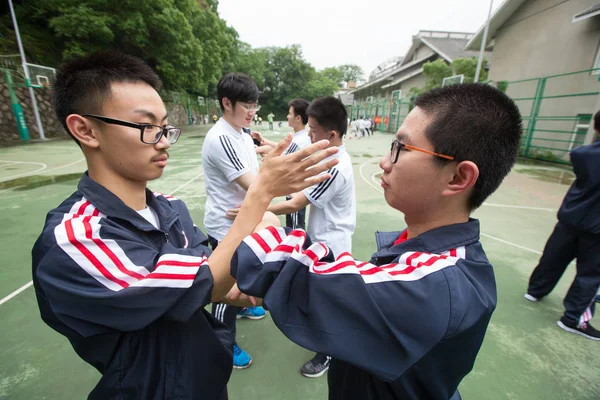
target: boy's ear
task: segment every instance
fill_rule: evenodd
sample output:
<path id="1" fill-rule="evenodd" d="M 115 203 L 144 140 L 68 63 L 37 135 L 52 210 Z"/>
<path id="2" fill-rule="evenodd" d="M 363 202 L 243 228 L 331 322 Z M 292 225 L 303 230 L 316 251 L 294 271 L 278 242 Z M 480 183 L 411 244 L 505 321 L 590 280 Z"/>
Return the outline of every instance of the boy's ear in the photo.
<path id="1" fill-rule="evenodd" d="M 100 144 L 97 137 L 98 132 L 90 120 L 78 114 L 70 114 L 66 119 L 66 124 L 69 131 L 78 142 L 83 146 L 93 148 L 97 148 Z"/>
<path id="2" fill-rule="evenodd" d="M 450 170 L 447 184 L 445 189 L 443 190 L 442 195 L 449 196 L 465 192 L 474 186 L 479 176 L 479 170 L 476 164 L 471 161 L 463 161 L 456 164 L 453 169 Z"/>

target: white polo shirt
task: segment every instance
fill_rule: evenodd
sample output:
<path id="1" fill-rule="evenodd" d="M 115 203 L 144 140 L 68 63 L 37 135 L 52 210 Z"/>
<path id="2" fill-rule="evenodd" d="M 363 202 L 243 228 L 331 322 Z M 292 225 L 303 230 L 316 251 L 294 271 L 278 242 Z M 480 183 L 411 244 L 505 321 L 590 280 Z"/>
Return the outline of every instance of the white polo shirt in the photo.
<path id="1" fill-rule="evenodd" d="M 226 217 L 226 212 L 242 204 L 246 194 L 246 190 L 236 183 L 235 179 L 249 172 L 257 173 L 259 168 L 257 157 L 254 148 L 254 144 L 250 135 L 236 130 L 222 118 L 208 131 L 202 147 L 202 159 L 205 178 L 205 189 L 207 197 L 205 208 L 204 224 L 208 234 L 219 241 L 225 236 L 234 221 Z"/>
<path id="2" fill-rule="evenodd" d="M 339 158 L 339 163 L 328 171 L 333 177 L 319 184 L 306 189 L 303 192 L 311 204 L 310 208 L 307 232 L 313 241 L 324 242 L 333 252 L 336 259 L 342 252 L 352 252 L 352 238 L 356 225 L 355 189 L 351 159 L 343 144 L 336 153 L 321 162 L 329 161 L 333 158 Z"/>
<path id="3" fill-rule="evenodd" d="M 308 132 L 304 129 L 294 133 L 292 141 L 286 149 L 283 154 L 286 155 L 291 154 L 306 147 L 312 143 L 308 135 Z"/>

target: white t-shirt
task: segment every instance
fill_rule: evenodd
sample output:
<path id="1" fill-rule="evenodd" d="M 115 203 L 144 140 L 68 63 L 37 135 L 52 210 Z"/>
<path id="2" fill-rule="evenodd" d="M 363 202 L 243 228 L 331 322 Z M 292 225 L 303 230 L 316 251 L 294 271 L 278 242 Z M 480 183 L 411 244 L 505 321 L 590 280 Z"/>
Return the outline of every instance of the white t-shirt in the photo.
<path id="1" fill-rule="evenodd" d="M 310 208 L 307 232 L 313 241 L 324 242 L 333 252 L 336 259 L 342 252 L 352 252 L 352 238 L 356 225 L 355 189 L 351 159 L 343 144 L 336 153 L 321 162 L 329 161 L 333 158 L 339 158 L 339 163 L 328 171 L 333 177 L 319 184 L 306 189 L 303 192 L 311 204 Z"/>
<path id="2" fill-rule="evenodd" d="M 371 124 L 370 120 L 364 120 L 364 126 L 366 129 L 370 129 L 371 128 Z"/>
<path id="3" fill-rule="evenodd" d="M 226 212 L 242 204 L 246 194 L 246 190 L 236 183 L 235 179 L 249 172 L 257 173 L 259 166 L 251 136 L 241 131 L 237 131 L 222 118 L 208 132 L 202 147 L 202 159 L 205 177 L 205 187 L 207 198 L 205 208 L 204 226 L 209 235 L 221 242 L 234 221 L 226 217 Z"/>
<path id="4" fill-rule="evenodd" d="M 306 147 L 311 144 L 311 141 L 307 131 L 304 129 L 294 133 L 293 137 L 292 142 L 286 149 L 283 154 L 286 155 L 291 154 Z"/>
<path id="5" fill-rule="evenodd" d="M 153 209 L 147 206 L 146 207 L 146 208 L 142 210 L 137 210 L 138 215 L 139 214 L 155 227 L 156 229 L 160 229 L 160 226 L 157 214 L 156 213 Z"/>

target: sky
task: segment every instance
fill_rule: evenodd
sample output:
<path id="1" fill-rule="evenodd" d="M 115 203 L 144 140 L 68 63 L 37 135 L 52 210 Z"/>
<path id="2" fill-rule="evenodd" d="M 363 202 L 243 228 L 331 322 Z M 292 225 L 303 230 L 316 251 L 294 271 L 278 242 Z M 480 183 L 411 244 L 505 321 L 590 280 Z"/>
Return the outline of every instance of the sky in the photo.
<path id="1" fill-rule="evenodd" d="M 490 0 L 369 0 L 365 1 L 347 0 L 219 0 L 219 15 L 240 34 L 240 39 L 256 48 L 271 46 L 301 45 L 305 59 L 318 69 L 346 64 L 356 64 L 362 67 L 366 79 L 374 68 L 391 57 L 403 56 L 411 46 L 412 36 L 423 30 L 475 32 L 485 23 L 490 5 Z M 497 9 L 505 0 L 493 0 L 493 10 Z"/>

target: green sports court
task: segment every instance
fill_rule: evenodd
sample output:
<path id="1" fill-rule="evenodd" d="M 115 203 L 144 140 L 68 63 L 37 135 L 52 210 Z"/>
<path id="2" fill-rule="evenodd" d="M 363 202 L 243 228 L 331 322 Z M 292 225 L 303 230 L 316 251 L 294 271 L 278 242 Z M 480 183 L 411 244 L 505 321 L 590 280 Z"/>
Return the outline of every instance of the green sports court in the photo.
<path id="1" fill-rule="evenodd" d="M 600 398 L 600 351 L 597 343 L 563 331 L 555 325 L 562 312 L 562 300 L 575 273 L 572 265 L 553 293 L 541 302 L 532 304 L 523 298 L 528 278 L 556 221 L 556 212 L 573 178 L 569 168 L 530 162 L 519 162 L 500 188 L 473 216 L 481 220 L 482 232 L 481 240 L 495 269 L 498 289 L 498 305 L 472 373 L 464 380 L 459 388 L 464 400 L 539 399 L 566 399 L 591 400 Z M 0 399 L 84 399 L 96 383 L 100 375 L 77 356 L 66 339 L 46 326 L 41 320 L 31 282 L 31 248 L 43 225 L 46 213 L 73 192 L 85 165 L 81 151 L 72 141 L 63 140 L 0 148 L 0 221 L 2 225 L 0 255 L 4 262 L 0 284 L 0 332 L 3 339 L 0 345 Z M 248 400 L 277 399 L 327 399 L 327 378 L 309 379 L 300 376 L 299 367 L 313 355 L 286 339 L 268 317 L 260 321 L 238 321 L 238 343 L 253 356 L 253 365 L 250 369 L 233 371 L 229 385 L 230 398 Z M 353 238 L 354 257 L 367 260 L 375 248 L 374 231 L 399 230 L 405 227 L 401 214 L 386 205 L 379 182 L 379 158 L 389 150 L 393 135 L 378 132 L 371 138 L 345 140 L 353 161 L 357 200 L 357 228 Z M 179 142 L 170 148 L 169 164 L 162 178 L 149 184 L 151 189 L 185 200 L 196 223 L 202 227 L 205 200 L 201 154 L 203 139 L 208 127 L 186 127 Z M 264 136 L 273 141 L 281 138 L 290 128 L 277 128 L 280 132 L 270 132 L 262 125 Z"/>

